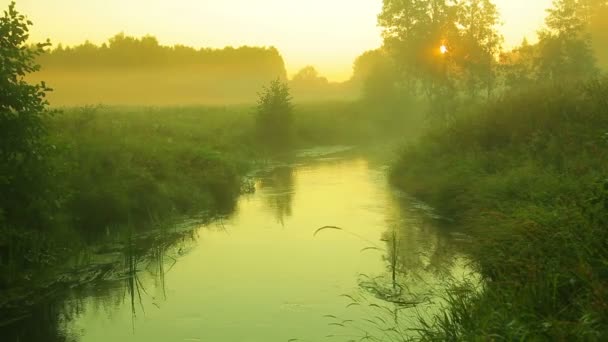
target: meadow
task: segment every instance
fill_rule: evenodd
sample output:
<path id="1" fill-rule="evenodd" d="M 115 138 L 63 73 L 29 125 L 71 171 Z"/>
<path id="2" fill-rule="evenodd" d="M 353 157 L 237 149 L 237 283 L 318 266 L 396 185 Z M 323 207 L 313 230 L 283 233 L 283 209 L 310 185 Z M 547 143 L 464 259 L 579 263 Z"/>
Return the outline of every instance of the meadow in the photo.
<path id="1" fill-rule="evenodd" d="M 6 226 L 0 245 L 9 245 L 2 282 L 7 287 L 14 283 L 22 283 L 29 273 L 42 267 L 54 265 L 67 255 L 107 235 L 109 230 L 133 229 L 144 233 L 153 222 L 170 220 L 190 215 L 204 215 L 209 217 L 230 214 L 240 193 L 251 190 L 247 174 L 270 160 L 289 160 L 296 149 L 333 144 L 359 144 L 402 139 L 400 128 L 387 135 L 385 124 L 374 119 L 379 115 L 362 102 L 333 102 L 329 103 L 295 104 L 294 145 L 284 150 L 267 150 L 255 137 L 255 106 L 193 106 L 171 107 L 97 106 L 54 108 L 54 113 L 47 118 L 50 173 L 44 202 L 49 204 L 38 210 L 42 235 Z M 401 125 L 414 131 L 421 122 L 406 118 Z"/>

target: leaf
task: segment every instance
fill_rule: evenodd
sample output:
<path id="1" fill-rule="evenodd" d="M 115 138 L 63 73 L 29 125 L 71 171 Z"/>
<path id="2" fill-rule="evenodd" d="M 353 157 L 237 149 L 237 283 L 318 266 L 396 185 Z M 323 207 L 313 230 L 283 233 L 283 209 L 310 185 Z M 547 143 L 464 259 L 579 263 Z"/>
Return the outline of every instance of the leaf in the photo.
<path id="1" fill-rule="evenodd" d="M 314 232 L 313 236 L 316 236 L 319 232 L 330 229 L 335 230 L 340 230 L 342 231 L 343 229 L 339 227 L 335 226 L 325 226 L 318 229 Z"/>
<path id="2" fill-rule="evenodd" d="M 360 253 L 361 252 L 364 252 L 370 250 L 384 251 L 383 249 L 376 247 L 368 247 L 361 249 Z"/>

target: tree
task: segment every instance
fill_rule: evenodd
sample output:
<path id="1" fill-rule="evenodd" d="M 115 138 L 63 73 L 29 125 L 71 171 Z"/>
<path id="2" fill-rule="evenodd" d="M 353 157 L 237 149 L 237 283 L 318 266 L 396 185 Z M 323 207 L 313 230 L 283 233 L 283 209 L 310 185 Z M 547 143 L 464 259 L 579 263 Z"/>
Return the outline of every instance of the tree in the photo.
<path id="1" fill-rule="evenodd" d="M 0 19 L 0 213 L 7 224 L 30 224 L 37 221 L 33 215 L 40 212 L 39 207 L 42 201 L 46 171 L 44 160 L 48 150 L 45 140 L 46 133 L 44 117 L 48 114 L 45 93 L 50 90 L 44 83 L 36 84 L 28 84 L 25 80 L 25 76 L 40 69 L 35 60 L 50 43 L 41 43 L 34 46 L 27 45 L 29 27 L 33 24 L 17 11 L 13 1 Z"/>
<path id="2" fill-rule="evenodd" d="M 582 7 L 582 16 L 585 23 L 591 39 L 592 48 L 595 54 L 597 65 L 605 69 L 608 69 L 608 49 L 605 48 L 608 46 L 608 22 L 606 19 L 608 16 L 608 0 L 580 0 Z"/>
<path id="3" fill-rule="evenodd" d="M 586 20 L 587 12 L 583 3 L 577 0 L 553 0 L 553 7 L 548 10 L 548 15 L 545 21 L 546 28 L 539 32 L 539 52 L 538 71 L 541 78 L 557 83 L 566 80 L 584 79 L 593 75 L 596 70 L 594 57 L 591 45 L 591 38 L 586 30 L 587 26 Z"/>
<path id="4" fill-rule="evenodd" d="M 455 59 L 440 53 L 440 46 L 447 46 L 448 50 L 452 51 L 458 40 L 457 9 L 455 2 L 448 0 L 435 0 L 431 1 L 415 0 L 384 0 L 382 11 L 379 16 L 379 24 L 383 29 L 384 45 L 394 61 L 402 89 L 411 95 L 424 94 L 432 105 L 431 111 L 432 117 L 445 119 L 449 114 L 449 104 L 455 97 Z"/>
<path id="5" fill-rule="evenodd" d="M 353 67 L 353 82 L 360 88 L 362 97 L 367 101 L 374 103 L 387 103 L 401 97 L 398 88 L 399 78 L 393 61 L 384 48 L 367 51 L 355 59 Z"/>
<path id="6" fill-rule="evenodd" d="M 312 66 L 306 66 L 296 73 L 292 78 L 292 82 L 304 84 L 309 85 L 326 85 L 329 83 L 327 78 L 320 76 L 317 70 Z"/>
<path id="7" fill-rule="evenodd" d="M 454 105 L 461 95 L 476 97 L 480 90 L 484 90 L 488 97 L 494 87 L 498 53 L 501 47 L 502 39 L 497 30 L 498 20 L 498 12 L 495 5 L 489 0 L 384 0 L 382 12 L 379 16 L 379 24 L 383 29 L 384 44 L 396 67 L 400 78 L 401 87 L 413 94 L 423 94 L 430 103 L 433 116 L 442 119 L 447 119 L 454 111 Z"/>
<path id="8" fill-rule="evenodd" d="M 293 106 L 291 102 L 292 99 L 288 85 L 279 79 L 270 82 L 269 86 L 264 86 L 262 90 L 258 95 L 258 102 L 256 116 L 256 122 L 258 137 L 261 143 L 272 149 L 281 149 L 288 148 L 293 143 Z"/>
<path id="9" fill-rule="evenodd" d="M 464 78 L 464 82 L 471 96 L 475 96 L 479 90 L 484 89 L 488 98 L 495 85 L 497 60 L 496 59 L 501 49 L 503 38 L 497 31 L 499 16 L 496 5 L 489 0 L 464 0 L 459 5 L 458 22 L 461 32 L 460 51 L 462 51 L 458 56 L 462 59 L 458 62 L 462 67 Z"/>
<path id="10" fill-rule="evenodd" d="M 537 83 L 536 72 L 536 63 L 538 59 L 538 46 L 529 44 L 528 40 L 524 39 L 521 45 L 509 51 L 503 52 L 500 57 L 499 68 L 500 76 L 505 88 L 511 91 L 526 91 L 532 86 Z"/>

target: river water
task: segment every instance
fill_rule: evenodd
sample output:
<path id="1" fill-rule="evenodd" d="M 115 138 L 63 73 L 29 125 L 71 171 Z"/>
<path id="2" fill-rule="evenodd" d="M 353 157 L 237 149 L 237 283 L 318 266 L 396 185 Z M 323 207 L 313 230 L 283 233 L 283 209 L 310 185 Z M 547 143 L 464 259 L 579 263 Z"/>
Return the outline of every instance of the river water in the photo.
<path id="1" fill-rule="evenodd" d="M 430 209 L 405 197 L 390 187 L 386 178 L 386 166 L 354 153 L 344 153 L 331 156 L 302 158 L 296 162 L 270 168 L 254 177 L 256 192 L 240 197 L 233 213 L 225 218 L 187 230 L 159 252 L 133 262 L 131 277 L 117 277 L 69 290 L 62 298 L 41 308 L 19 331 L 7 334 L 22 341 L 55 340 L 86 342 L 139 341 L 241 341 L 245 342 L 300 341 L 339 341 L 358 340 L 367 335 L 388 341 L 410 334 L 419 317 L 430 317 L 441 305 L 440 293 L 446 279 L 467 277 L 469 273 L 465 260 L 457 251 L 457 238 L 438 227 Z"/>

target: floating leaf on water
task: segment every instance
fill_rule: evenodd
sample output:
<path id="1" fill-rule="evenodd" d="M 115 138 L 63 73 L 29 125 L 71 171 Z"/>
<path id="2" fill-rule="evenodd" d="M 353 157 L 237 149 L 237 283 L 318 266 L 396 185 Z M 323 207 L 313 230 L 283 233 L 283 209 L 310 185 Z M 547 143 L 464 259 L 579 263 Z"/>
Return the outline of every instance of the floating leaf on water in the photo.
<path id="1" fill-rule="evenodd" d="M 324 230 L 332 229 L 335 230 L 343 230 L 342 228 L 335 226 L 325 226 L 318 229 L 314 232 L 313 236 L 315 236 L 320 232 Z"/>
<path id="2" fill-rule="evenodd" d="M 354 302 L 357 302 L 357 298 L 356 300 L 353 296 L 347 294 L 343 294 L 341 295 L 340 296 L 340 297 L 344 297 L 350 299 Z"/>
<path id="3" fill-rule="evenodd" d="M 368 250 L 372 250 L 383 251 L 383 249 L 376 247 L 367 247 L 362 249 L 361 248 L 361 252 L 364 252 Z"/>

